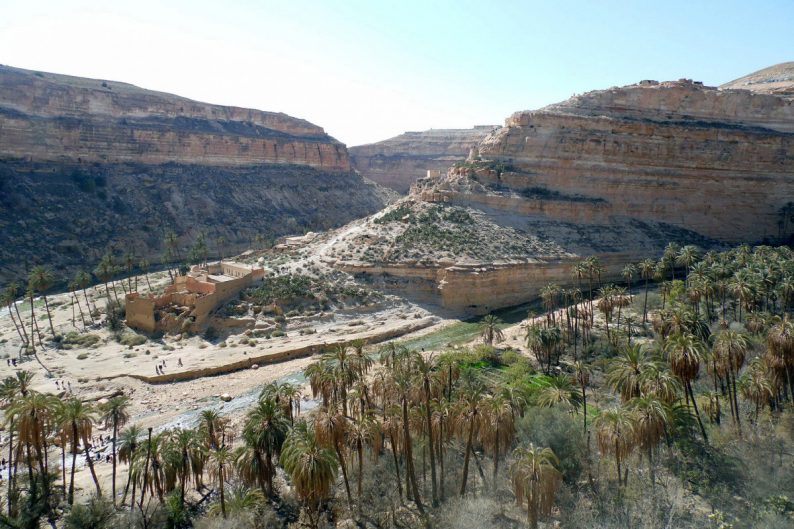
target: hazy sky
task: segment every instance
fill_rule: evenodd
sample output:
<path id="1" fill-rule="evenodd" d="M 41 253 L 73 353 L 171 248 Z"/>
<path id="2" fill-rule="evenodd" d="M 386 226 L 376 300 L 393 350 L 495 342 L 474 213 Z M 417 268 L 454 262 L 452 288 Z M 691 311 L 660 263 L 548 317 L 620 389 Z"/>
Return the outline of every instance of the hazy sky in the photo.
<path id="1" fill-rule="evenodd" d="M 283 112 L 311 121 L 350 146 L 379 140 L 407 131 L 500 123 L 514 111 L 540 107 L 584 91 L 650 79 L 666 80 L 686 77 L 717 85 L 766 66 L 794 59 L 794 0 L 516 1 L 390 1 L 380 0 L 320 1 L 294 0 L 137 1 L 0 0 L 0 63 L 31 69 L 120 81 L 209 102 Z"/>

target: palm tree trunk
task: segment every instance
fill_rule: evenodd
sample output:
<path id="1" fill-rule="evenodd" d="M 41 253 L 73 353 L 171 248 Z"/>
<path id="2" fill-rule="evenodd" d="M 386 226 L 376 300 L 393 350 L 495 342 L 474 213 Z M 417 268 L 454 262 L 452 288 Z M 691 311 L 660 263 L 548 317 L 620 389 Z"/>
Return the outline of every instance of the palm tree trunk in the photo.
<path id="1" fill-rule="evenodd" d="M 68 501 L 69 505 L 72 505 L 74 500 L 74 477 L 76 465 L 77 447 L 77 427 L 75 421 L 72 424 L 72 462 L 70 472 L 70 481 L 68 497 Z"/>
<path id="2" fill-rule="evenodd" d="M 499 456 L 500 458 L 499 447 L 500 438 L 499 431 L 499 424 L 497 420 L 495 435 L 494 457 L 494 461 L 493 482 L 494 490 L 496 490 L 497 484 L 498 471 L 499 463 Z"/>
<path id="3" fill-rule="evenodd" d="M 222 515 L 224 519 L 227 517 L 225 502 L 224 481 L 224 468 L 221 462 L 219 470 L 219 484 L 220 496 Z"/>
<path id="4" fill-rule="evenodd" d="M 12 517 L 12 511 L 13 483 L 16 475 L 12 475 L 12 467 L 14 439 L 14 427 L 13 415 L 10 419 L 9 428 L 9 446 L 8 469 L 8 516 Z"/>
<path id="5" fill-rule="evenodd" d="M 357 494 L 359 502 L 359 510 L 361 507 L 362 490 L 363 468 L 363 448 L 362 443 L 360 439 L 358 439 L 356 445 L 357 445 L 358 465 L 357 488 Z"/>
<path id="6" fill-rule="evenodd" d="M 117 454 L 116 447 L 117 436 L 118 426 L 118 421 L 114 420 L 113 425 L 112 450 L 112 491 L 113 503 L 115 507 L 116 501 L 116 470 L 117 466 L 116 459 Z"/>
<path id="7" fill-rule="evenodd" d="M 405 448 L 404 447 L 407 467 L 407 474 L 410 481 L 412 495 L 414 500 L 421 515 L 424 516 L 425 512 L 418 489 L 413 462 L 412 445 L 409 429 L 407 399 L 403 394 L 402 399 L 403 420 L 402 423 L 403 428 Z"/>
<path id="8" fill-rule="evenodd" d="M 729 369 L 729 373 L 731 388 L 732 397 L 729 394 L 729 398 L 732 398 L 734 408 L 736 416 L 736 422 L 739 435 L 742 433 L 740 415 L 737 396 L 736 377 L 736 373 L 731 374 L 732 370 L 733 369 Z"/>
<path id="9" fill-rule="evenodd" d="M 46 311 L 48 318 L 49 324 L 53 338 L 54 340 L 56 336 L 51 316 L 51 312 L 49 308 L 47 296 L 43 294 L 42 298 L 43 297 L 45 304 Z"/>
<path id="10" fill-rule="evenodd" d="M 402 482 L 401 480 L 399 464 L 396 451 L 396 447 L 394 435 L 393 431 L 390 431 L 390 438 L 391 448 L 395 470 L 399 496 L 402 502 L 403 495 Z"/>
<path id="11" fill-rule="evenodd" d="M 688 379 L 686 382 L 686 386 L 691 398 L 692 403 L 696 414 L 697 421 L 703 437 L 704 441 L 708 444 L 708 439 L 700 415 L 694 395 L 692 390 L 691 383 Z"/>
<path id="12" fill-rule="evenodd" d="M 346 463 L 342 451 L 341 451 L 338 443 L 334 443 L 337 456 L 340 462 L 340 466 L 342 471 L 345 488 L 349 506 L 352 511 L 352 496 L 350 490 L 349 482 L 346 467 Z"/>
<path id="13" fill-rule="evenodd" d="M 428 444 L 430 448 L 431 483 L 432 505 L 435 506 L 438 504 L 437 481 L 435 455 L 431 417 L 429 380 L 425 377 L 424 384 L 426 419 L 426 425 L 428 432 Z"/>
<path id="14" fill-rule="evenodd" d="M 92 312 L 92 311 L 89 300 L 87 296 L 87 292 L 85 288 L 83 289 L 84 297 L 87 306 L 87 310 L 89 314 L 92 324 L 94 323 L 94 318 Z"/>
<path id="15" fill-rule="evenodd" d="M 470 420 L 469 431 L 467 437 L 467 441 L 465 451 L 464 463 L 460 493 L 460 496 L 464 496 L 466 491 L 467 479 L 468 475 L 468 471 L 470 456 L 472 448 L 473 438 L 474 421 L 473 418 Z"/>
<path id="16" fill-rule="evenodd" d="M 62 479 L 64 494 L 67 489 L 66 479 L 65 460 L 65 451 L 66 445 L 65 438 L 62 437 L 61 446 L 61 453 L 62 475 Z"/>
<path id="17" fill-rule="evenodd" d="M 84 449 L 88 464 L 91 475 L 95 485 L 98 497 L 101 497 L 101 491 L 100 487 L 95 471 L 92 459 L 90 453 L 90 445 L 87 438 L 84 437 L 83 441 L 84 443 Z"/>
<path id="18" fill-rule="evenodd" d="M 150 459 L 151 449 L 151 441 L 152 429 L 150 426 L 148 429 L 147 453 L 146 457 L 144 470 L 143 475 L 143 484 L 141 490 L 140 508 L 142 510 L 147 487 L 148 483 L 148 472 Z M 134 509 L 134 499 L 131 506 L 131 510 Z M 133 487 L 135 486 L 133 483 Z"/>
<path id="19" fill-rule="evenodd" d="M 81 304 L 79 298 L 79 294 L 78 296 L 75 290 L 73 293 L 78 306 L 79 311 L 81 316 L 81 321 L 83 325 L 84 330 L 86 326 L 86 323 L 84 315 Z"/>
<path id="20" fill-rule="evenodd" d="M 10 302 L 6 304 L 9 312 L 9 315 L 11 318 L 15 328 L 23 344 L 27 341 L 26 340 L 20 328 L 17 324 L 16 318 L 15 318 L 11 308 L 12 303 Z M 22 328 L 24 331 L 24 326 Z"/>

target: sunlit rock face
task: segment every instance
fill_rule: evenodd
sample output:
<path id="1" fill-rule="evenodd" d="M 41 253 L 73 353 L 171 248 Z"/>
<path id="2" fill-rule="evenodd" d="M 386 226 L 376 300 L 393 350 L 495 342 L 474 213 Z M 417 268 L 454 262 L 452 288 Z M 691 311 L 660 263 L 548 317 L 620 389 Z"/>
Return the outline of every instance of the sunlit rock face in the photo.
<path id="1" fill-rule="evenodd" d="M 21 277 L 30 265 L 40 262 L 54 267 L 61 278 L 80 266 L 90 267 L 105 250 L 130 251 L 156 262 L 162 255 L 164 233 L 173 230 L 187 247 L 202 232 L 214 254 L 246 249 L 257 238 L 333 227 L 376 211 L 385 204 L 380 190 L 351 170 L 347 147 L 310 122 L 278 113 L 203 103 L 122 83 L 58 75 L 0 66 L 0 278 Z"/>
<path id="2" fill-rule="evenodd" d="M 428 171 L 446 172 L 447 168 L 455 162 L 466 158 L 472 148 L 488 134 L 500 127 L 493 125 L 485 125 L 467 129 L 434 129 L 418 132 L 407 132 L 393 138 L 371 144 L 351 147 L 350 151 L 353 167 L 369 179 L 403 194 L 407 194 L 411 185 L 418 179 L 426 176 Z"/>
<path id="3" fill-rule="evenodd" d="M 597 256 L 604 267 L 601 279 L 620 282 L 623 265 L 648 257 L 658 257 L 667 243 L 693 244 L 706 249 L 741 243 L 778 243 L 792 240 L 794 221 L 794 104 L 787 97 L 744 90 L 712 88 L 687 80 L 668 82 L 644 81 L 634 85 L 587 93 L 535 111 L 518 112 L 506 119 L 505 126 L 484 138 L 465 161 L 458 162 L 440 175 L 418 179 L 407 196 L 378 217 L 350 232 L 367 251 L 339 261 L 346 270 L 356 271 L 382 285 L 463 313 L 482 313 L 533 299 L 549 281 L 565 286 L 580 286 L 572 267 L 585 257 Z"/>

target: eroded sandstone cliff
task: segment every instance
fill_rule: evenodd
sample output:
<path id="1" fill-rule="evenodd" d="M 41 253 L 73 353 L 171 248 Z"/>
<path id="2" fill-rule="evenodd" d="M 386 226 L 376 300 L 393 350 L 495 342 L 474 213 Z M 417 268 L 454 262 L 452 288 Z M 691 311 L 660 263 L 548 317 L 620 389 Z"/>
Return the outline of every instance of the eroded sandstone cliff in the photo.
<path id="1" fill-rule="evenodd" d="M 162 257 L 164 233 L 175 231 L 185 252 L 199 234 L 204 234 L 210 255 L 243 250 L 258 238 L 333 227 L 382 208 L 385 196 L 379 188 L 352 171 L 346 147 L 309 122 L 282 114 L 202 103 L 117 82 L 85 79 L 0 66 L 0 279 L 21 278 L 32 264 L 45 263 L 56 269 L 59 280 L 71 275 L 78 266 L 91 268 L 100 255 L 111 248 L 156 262 Z"/>
<path id="2" fill-rule="evenodd" d="M 574 286 L 573 264 L 588 256 L 598 256 L 605 268 L 603 278 L 620 281 L 620 270 L 626 263 L 660 255 L 666 243 L 693 244 L 705 249 L 731 244 L 791 241 L 794 228 L 794 102 L 784 97 L 745 90 L 719 89 L 683 80 L 661 83 L 646 81 L 630 86 L 587 93 L 536 111 L 518 112 L 480 143 L 474 157 L 456 164 L 441 176 L 419 179 L 407 197 L 370 220 L 359 221 L 333 239 L 341 250 L 328 252 L 338 266 L 376 284 L 456 311 L 480 313 L 533 299 L 548 282 Z"/>
<path id="3" fill-rule="evenodd" d="M 406 195 L 411 185 L 418 179 L 426 176 L 428 170 L 446 172 L 447 168 L 455 162 L 466 158 L 471 148 L 481 141 L 486 135 L 500 127 L 493 125 L 485 125 L 467 129 L 434 129 L 418 132 L 407 132 L 393 138 L 371 144 L 351 147 L 350 152 L 353 167 L 366 177 L 376 182 Z"/>

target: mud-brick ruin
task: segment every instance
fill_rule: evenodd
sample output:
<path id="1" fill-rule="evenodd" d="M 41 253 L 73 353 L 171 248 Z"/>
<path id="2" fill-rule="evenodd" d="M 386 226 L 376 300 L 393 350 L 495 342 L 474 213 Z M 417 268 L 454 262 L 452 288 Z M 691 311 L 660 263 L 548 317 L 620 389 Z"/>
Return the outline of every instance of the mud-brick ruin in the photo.
<path id="1" fill-rule="evenodd" d="M 164 294 L 159 296 L 131 293 L 126 296 L 126 320 L 128 326 L 149 333 L 161 332 L 168 333 L 197 332 L 206 326 L 212 312 L 234 297 L 243 289 L 264 278 L 265 274 L 264 269 L 233 262 L 214 262 L 204 266 L 194 265 L 186 276 L 177 276 L 173 284 L 167 287 Z"/>

